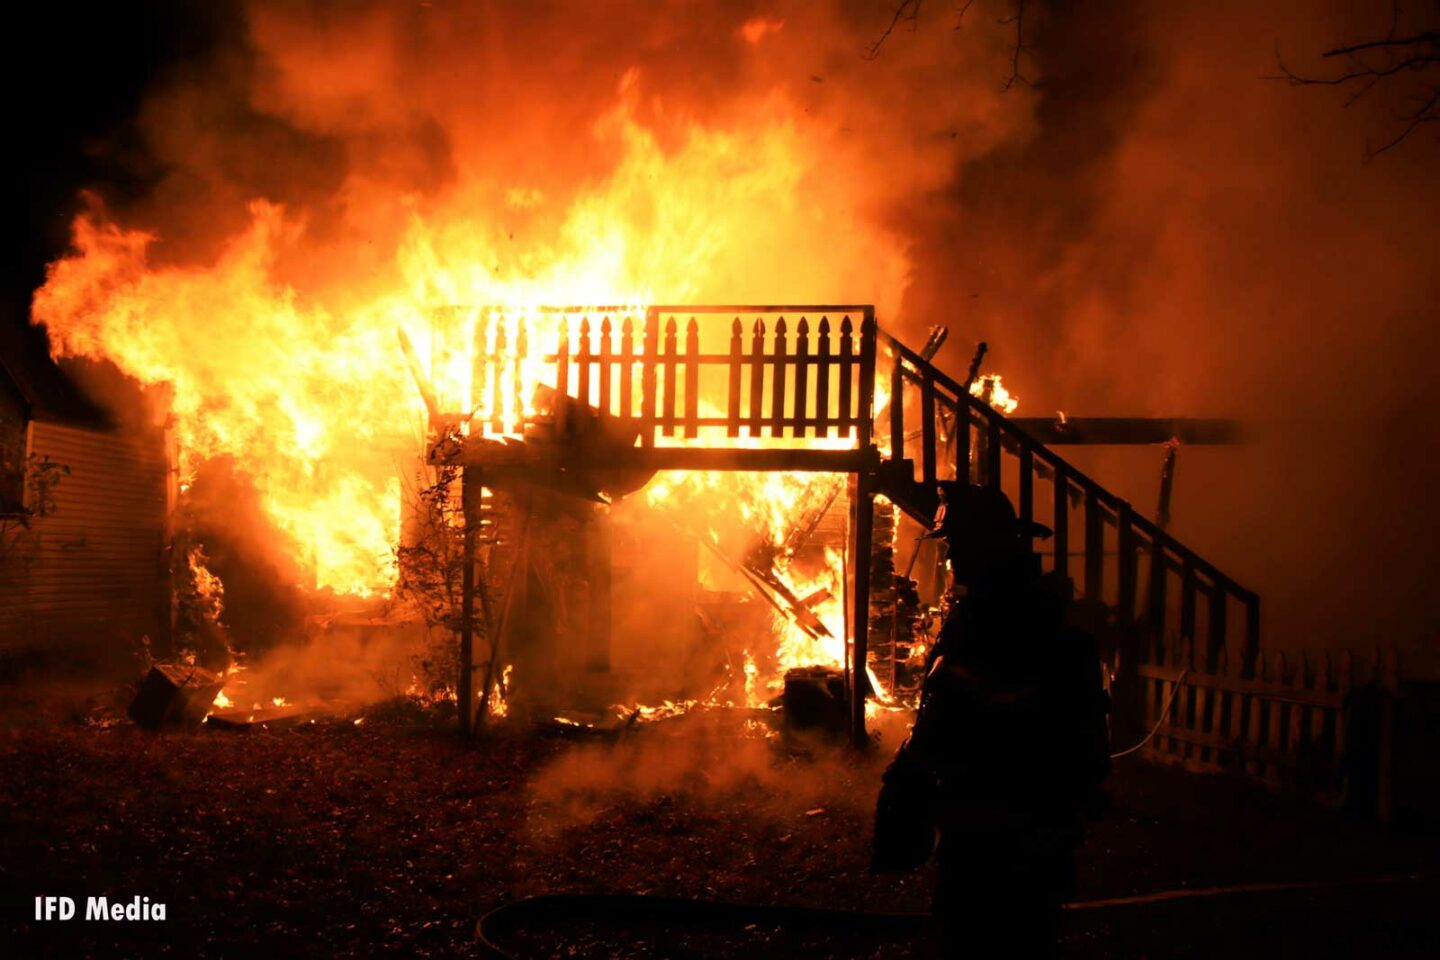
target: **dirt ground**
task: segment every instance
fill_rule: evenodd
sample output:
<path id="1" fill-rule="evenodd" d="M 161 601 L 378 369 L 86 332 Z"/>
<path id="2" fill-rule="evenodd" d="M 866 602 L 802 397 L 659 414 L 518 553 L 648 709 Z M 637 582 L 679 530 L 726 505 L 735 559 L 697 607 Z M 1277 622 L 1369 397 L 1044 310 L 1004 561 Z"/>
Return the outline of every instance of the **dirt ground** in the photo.
<path id="1" fill-rule="evenodd" d="M 475 940 L 476 919 L 496 905 L 543 892 L 622 892 L 881 911 L 924 911 L 932 875 L 872 877 L 866 873 L 871 807 L 885 750 L 860 759 L 837 748 L 786 749 L 742 717 L 703 715 L 637 728 L 617 743 L 500 729 L 470 748 L 405 711 L 373 711 L 365 721 L 331 717 L 283 729 L 155 735 L 124 723 L 96 724 L 97 714 L 11 717 L 0 730 L 0 886 L 9 915 L 0 957 L 483 956 Z M 1389 835 L 1336 813 L 1238 783 L 1124 761 L 1111 779 L 1112 809 L 1093 829 L 1080 857 L 1079 901 L 1092 901 L 1219 886 L 1306 881 L 1311 887 L 1083 907 L 1067 912 L 1062 955 L 1074 957 L 1440 956 L 1435 837 Z M 519 930 L 508 945 L 518 956 L 720 957 L 919 957 L 914 943 L 755 924 L 701 931 L 590 920 Z M 165 922 L 36 922 L 35 896 L 93 896 L 166 903 Z"/>

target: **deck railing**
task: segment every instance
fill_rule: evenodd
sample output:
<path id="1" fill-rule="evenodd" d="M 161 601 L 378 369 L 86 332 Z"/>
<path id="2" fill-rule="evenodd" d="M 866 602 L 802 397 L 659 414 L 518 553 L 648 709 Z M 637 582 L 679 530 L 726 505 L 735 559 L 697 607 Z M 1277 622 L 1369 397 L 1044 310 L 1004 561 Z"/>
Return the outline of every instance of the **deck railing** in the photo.
<path id="1" fill-rule="evenodd" d="M 543 366 L 529 375 L 537 383 L 554 388 L 549 414 L 521 419 L 505 413 L 526 408 L 521 392 L 535 334 L 524 317 L 506 324 L 492 310 L 477 310 L 474 331 L 472 406 L 485 412 L 472 418 L 472 431 L 523 433 L 525 420 L 548 420 L 563 432 L 585 418 L 613 417 L 637 422 L 642 447 L 712 437 L 716 447 L 732 446 L 736 440 L 803 441 L 807 438 L 850 439 L 849 447 L 866 448 L 871 442 L 876 330 L 872 307 L 862 305 L 808 306 L 652 306 L 642 312 L 624 308 L 545 308 L 557 329 L 555 351 L 539 355 Z"/>

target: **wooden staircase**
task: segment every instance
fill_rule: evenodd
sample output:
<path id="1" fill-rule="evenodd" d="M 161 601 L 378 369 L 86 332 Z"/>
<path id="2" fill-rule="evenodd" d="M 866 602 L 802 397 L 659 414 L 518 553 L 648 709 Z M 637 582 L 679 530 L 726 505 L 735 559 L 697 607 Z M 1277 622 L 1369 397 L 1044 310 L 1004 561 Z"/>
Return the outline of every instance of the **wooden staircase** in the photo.
<path id="1" fill-rule="evenodd" d="M 876 473 L 876 489 L 921 523 L 928 523 L 937 508 L 936 480 L 958 479 L 1002 488 L 1011 498 L 1021 519 L 1039 521 L 1055 531 L 1050 541 L 1036 544 L 1046 571 L 1071 584 L 1074 600 L 1127 639 L 1132 657 L 1143 651 L 1135 644 L 1153 644 L 1150 654 L 1167 644 L 1192 643 L 1212 669 L 1224 649 L 1241 658 L 1245 675 L 1253 674 L 1259 650 L 1260 599 L 1066 460 L 895 338 L 881 334 L 891 362 L 879 364 L 881 376 L 889 375 L 889 402 L 877 430 L 877 441 L 885 448 Z"/>

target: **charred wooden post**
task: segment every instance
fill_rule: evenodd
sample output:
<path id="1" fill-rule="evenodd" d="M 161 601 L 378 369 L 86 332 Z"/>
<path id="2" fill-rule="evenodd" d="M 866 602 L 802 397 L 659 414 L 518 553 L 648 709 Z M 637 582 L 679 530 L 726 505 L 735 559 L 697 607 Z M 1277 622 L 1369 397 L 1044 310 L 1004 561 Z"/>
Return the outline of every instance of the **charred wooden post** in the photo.
<path id="1" fill-rule="evenodd" d="M 980 341 L 973 356 L 964 381 L 962 385 L 964 391 L 968 393 L 978 376 L 983 359 L 988 349 L 988 344 L 984 341 Z"/>
<path id="2" fill-rule="evenodd" d="M 852 622 L 854 635 L 851 668 L 851 722 L 852 744 L 858 749 L 868 744 L 865 722 L 865 703 L 869 687 L 867 671 L 871 581 L 870 558 L 874 524 L 874 496 L 878 492 L 875 465 L 871 462 L 856 472 L 853 533 L 851 554 L 854 567 L 854 581 Z M 867 310 L 861 326 L 858 443 L 861 453 L 873 451 L 874 406 L 873 389 L 876 370 L 876 326 L 872 310 Z"/>
<path id="3" fill-rule="evenodd" d="M 903 460 L 905 456 L 904 397 L 904 370 L 902 360 L 897 350 L 895 356 L 892 371 L 888 405 L 890 442 L 893 460 Z"/>
<path id="4" fill-rule="evenodd" d="M 1239 424 L 1234 420 L 1193 418 L 1121 418 L 1087 417 L 1046 418 L 1018 417 L 1010 421 L 1036 441 L 1048 446 L 1065 445 L 1160 445 L 1175 442 L 1191 445 L 1228 445 L 1243 442 L 1244 435 Z"/>
<path id="5" fill-rule="evenodd" d="M 865 724 L 865 703 L 869 685 L 867 676 L 871 578 L 871 547 L 874 519 L 874 479 L 863 471 L 857 475 L 853 508 L 851 556 L 854 569 L 852 603 L 853 644 L 850 668 L 851 682 L 851 743 L 857 748 L 865 747 L 868 739 Z"/>
<path id="6" fill-rule="evenodd" d="M 931 328 L 926 341 L 920 352 L 920 356 L 927 361 L 932 361 L 948 338 L 949 331 L 947 327 L 937 325 Z"/>
<path id="7" fill-rule="evenodd" d="M 1156 517 L 1157 527 L 1162 531 L 1167 530 L 1171 515 L 1171 503 L 1175 470 L 1179 443 L 1178 439 L 1173 438 L 1164 444 L 1165 450 L 1162 466 Z"/>

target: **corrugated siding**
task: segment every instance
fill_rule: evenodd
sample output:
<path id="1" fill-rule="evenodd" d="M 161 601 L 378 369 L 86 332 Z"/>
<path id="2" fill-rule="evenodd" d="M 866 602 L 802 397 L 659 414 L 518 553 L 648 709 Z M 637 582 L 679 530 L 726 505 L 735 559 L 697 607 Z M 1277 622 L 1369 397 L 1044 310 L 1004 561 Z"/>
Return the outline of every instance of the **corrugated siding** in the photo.
<path id="1" fill-rule="evenodd" d="M 48 647 L 129 644 L 143 635 L 158 636 L 164 591 L 163 555 L 166 514 L 166 464 L 160 443 L 150 448 L 119 434 L 99 432 L 37 421 L 31 425 L 31 451 L 71 468 L 55 490 L 53 512 L 31 520 L 30 529 L 7 533 L 0 566 L 0 651 L 16 652 Z"/>

